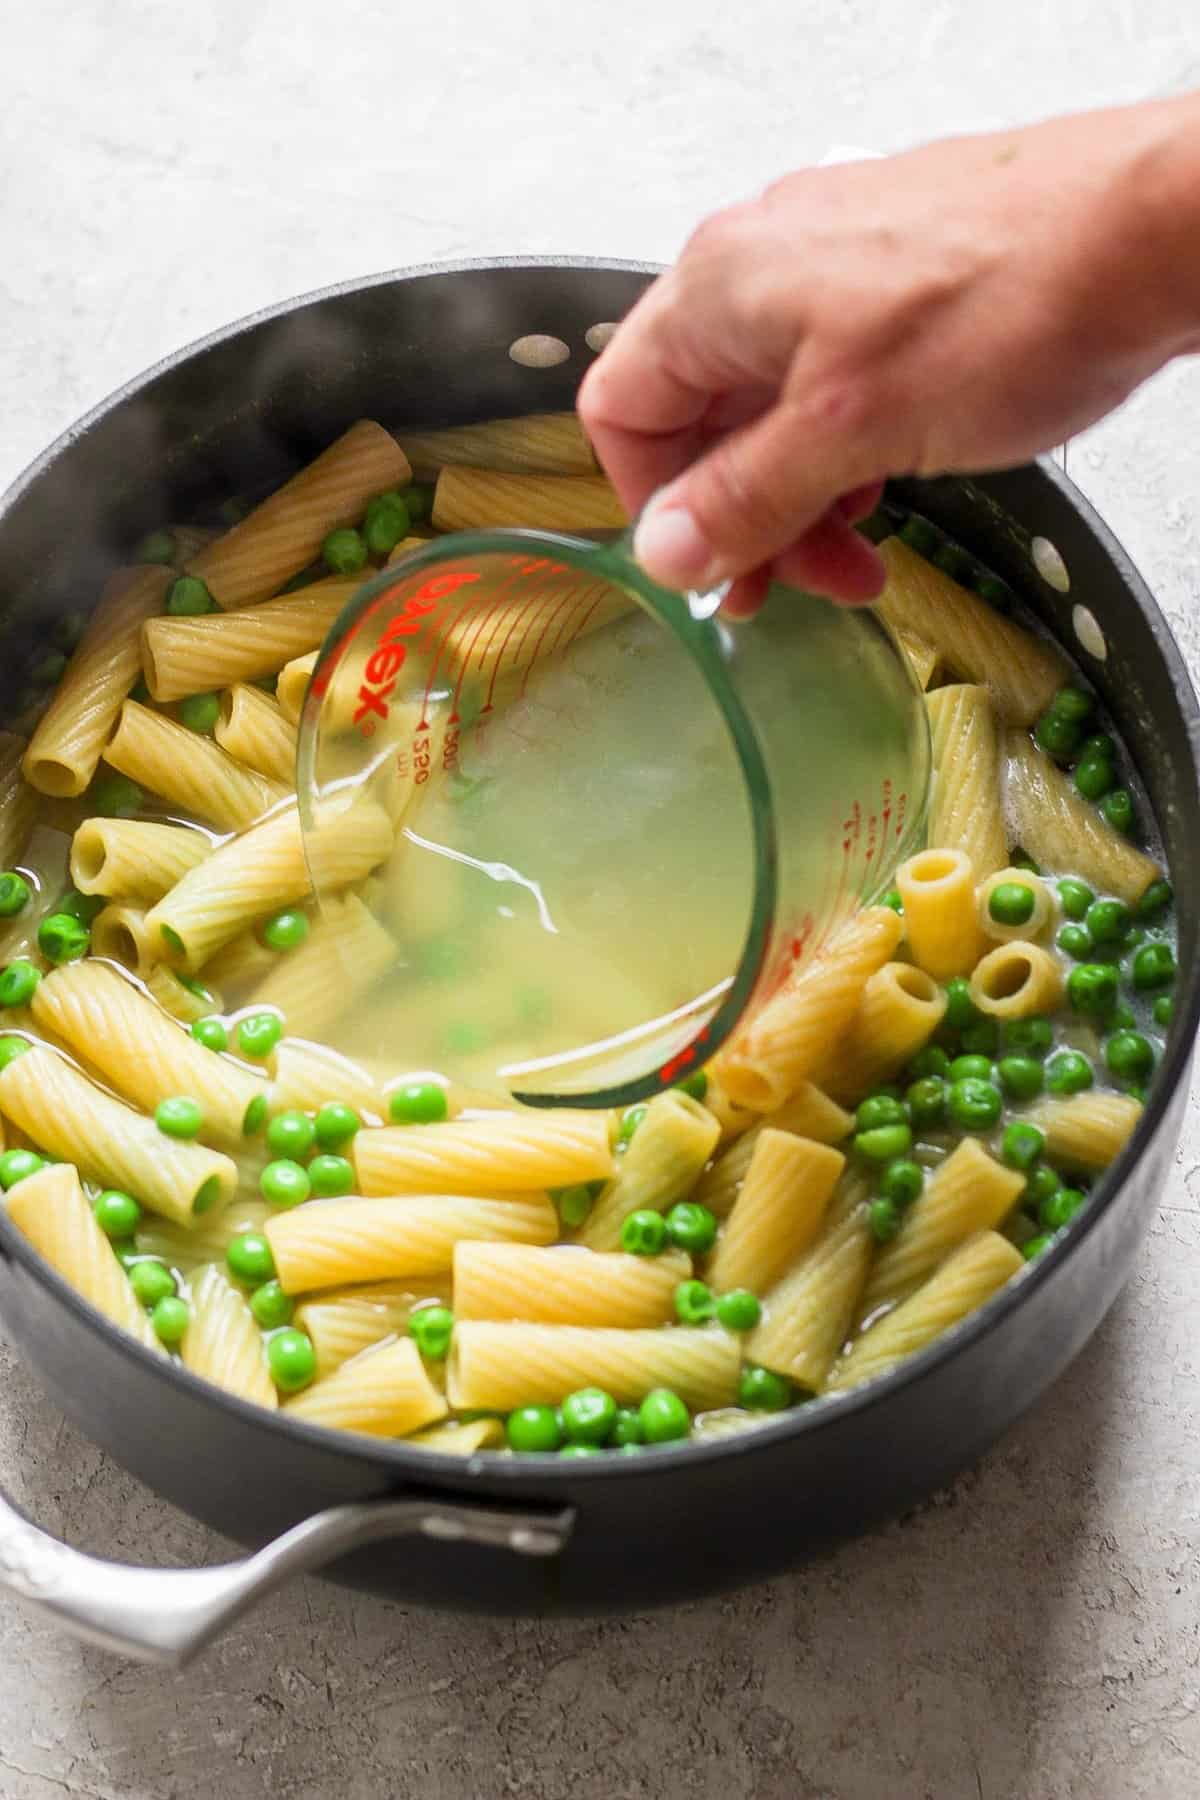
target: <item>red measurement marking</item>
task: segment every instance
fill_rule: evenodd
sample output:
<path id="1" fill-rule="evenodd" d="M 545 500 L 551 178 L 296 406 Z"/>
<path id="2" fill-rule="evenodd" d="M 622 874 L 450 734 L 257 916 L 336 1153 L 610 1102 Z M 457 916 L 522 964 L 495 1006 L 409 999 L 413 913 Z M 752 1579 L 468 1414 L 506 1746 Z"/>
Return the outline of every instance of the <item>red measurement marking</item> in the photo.
<path id="1" fill-rule="evenodd" d="M 480 637 L 489 622 L 493 622 L 492 636 L 495 636 L 495 620 L 509 596 L 513 587 L 520 578 L 519 570 L 514 570 L 501 580 L 494 591 L 486 597 L 478 607 L 474 622 L 474 631 L 461 653 L 458 678 L 455 687 L 452 718 L 458 718 L 462 685 L 475 659 Z M 513 562 L 519 563 L 520 559 L 513 558 Z"/>
<path id="2" fill-rule="evenodd" d="M 417 637 L 436 622 L 434 616 L 438 603 L 462 586 L 479 579 L 479 574 L 459 571 L 435 575 L 421 585 L 388 620 L 373 652 L 367 660 L 358 693 L 358 703 L 353 723 L 360 728 L 375 717 L 386 721 L 389 711 L 389 700 L 408 653 L 406 638 Z"/>
<path id="3" fill-rule="evenodd" d="M 902 791 L 897 798 L 896 811 L 896 825 L 895 834 L 898 839 L 903 834 L 908 798 L 907 791 Z"/>

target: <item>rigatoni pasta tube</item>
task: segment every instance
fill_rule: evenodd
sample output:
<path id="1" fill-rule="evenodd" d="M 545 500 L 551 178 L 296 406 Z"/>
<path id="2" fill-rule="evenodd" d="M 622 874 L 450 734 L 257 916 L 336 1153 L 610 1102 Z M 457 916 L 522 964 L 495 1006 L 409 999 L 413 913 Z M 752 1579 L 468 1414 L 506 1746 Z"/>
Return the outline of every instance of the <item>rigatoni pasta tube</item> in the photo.
<path id="1" fill-rule="evenodd" d="M 1023 1267 L 1023 1259 L 1012 1243 L 990 1230 L 977 1235 L 955 1251 L 923 1286 L 854 1343 L 847 1355 L 836 1364 L 827 1383 L 825 1392 L 845 1391 L 889 1370 L 902 1360 L 929 1345 L 945 1331 L 974 1312 Z"/>
<path id="2" fill-rule="evenodd" d="M 1011 732 L 1006 739 L 1007 764 L 1005 792 L 1013 827 L 1025 851 L 1043 868 L 1053 872 L 1068 872 L 1133 906 L 1162 872 L 1154 860 L 1118 834 L 1092 803 L 1080 795 L 1066 774 L 1024 733 Z"/>
<path id="3" fill-rule="evenodd" d="M 77 1165 L 84 1179 L 131 1193 L 149 1209 L 182 1223 L 229 1203 L 237 1188 L 237 1169 L 230 1157 L 192 1142 L 168 1137 L 149 1119 L 103 1091 L 49 1047 L 38 1046 L 15 1058 L 0 1074 L 0 1111 L 42 1148 Z"/>
<path id="4" fill-rule="evenodd" d="M 102 909 L 93 920 L 91 928 L 91 950 L 94 957 L 116 961 L 143 979 L 147 978 L 159 954 L 159 944 L 153 941 L 145 925 L 145 909 L 138 905 L 114 901 Z"/>
<path id="5" fill-rule="evenodd" d="M 95 1219 L 74 1167 L 66 1162 L 44 1168 L 13 1186 L 4 1198 L 4 1209 L 11 1221 L 49 1265 L 101 1314 L 150 1350 L 162 1351 L 148 1316 L 134 1294 L 129 1278 Z"/>
<path id="6" fill-rule="evenodd" d="M 730 1404 L 736 1391 L 742 1353 L 737 1339 L 719 1329 L 657 1328 L 634 1330 L 469 1321 L 455 1325 L 448 1364 L 448 1396 L 453 1407 L 506 1411 L 524 1404 L 557 1404 L 578 1387 L 601 1386 L 621 1404 L 635 1404 L 654 1388 L 669 1387 L 694 1411 Z"/>
<path id="7" fill-rule="evenodd" d="M 904 1214 L 897 1236 L 879 1250 L 860 1306 L 864 1320 L 884 1305 L 897 1303 L 918 1287 L 957 1244 L 978 1231 L 998 1226 L 1017 1203 L 1025 1184 L 1024 1173 L 1002 1166 L 983 1149 L 976 1138 L 966 1137 L 928 1179 L 921 1194 Z"/>
<path id="8" fill-rule="evenodd" d="M 648 1258 L 624 1253 L 599 1253 L 568 1245 L 544 1247 L 464 1241 L 455 1246 L 453 1266 L 453 1305 L 456 1319 L 482 1319 L 632 1328 L 666 1324 L 674 1319 L 674 1289 L 692 1274 L 691 1258 L 678 1251 Z"/>
<path id="9" fill-rule="evenodd" d="M 928 847 L 960 850 L 968 856 L 978 879 L 1007 864 L 1008 844 L 1002 802 L 1002 766 L 1000 734 L 989 691 L 982 685 L 952 684 L 927 695 L 926 706 L 930 724 L 934 773 L 927 835 Z"/>
<path id="10" fill-rule="evenodd" d="M 164 963 L 153 963 L 141 978 L 148 992 L 158 1005 L 172 1017 L 190 1026 L 197 1020 L 222 1010 L 220 995 L 213 990 L 203 987 L 199 983 L 189 984 Z"/>
<path id="11" fill-rule="evenodd" d="M 412 467 L 430 474 L 450 464 L 517 473 L 586 474 L 596 471 L 596 459 L 576 414 L 569 412 L 536 414 L 426 431 L 398 430 L 396 439 Z"/>
<path id="12" fill-rule="evenodd" d="M 1124 1147 L 1140 1118 L 1143 1105 L 1132 1096 L 1109 1093 L 1081 1093 L 1074 1096 L 1040 1101 L 1026 1116 L 1045 1133 L 1045 1154 L 1048 1161 L 1073 1170 L 1094 1172 L 1106 1169 Z"/>
<path id="13" fill-rule="evenodd" d="M 580 1241 L 594 1251 L 613 1251 L 620 1247 L 621 1228 L 626 1217 L 641 1207 L 663 1211 L 689 1191 L 719 1140 L 719 1126 L 710 1113 L 690 1096 L 674 1090 L 654 1097 L 618 1164 L 614 1176 L 597 1199 L 579 1235 Z"/>
<path id="14" fill-rule="evenodd" d="M 80 893 L 152 903 L 213 852 L 213 840 L 200 829 L 133 820 L 94 816 L 83 821 L 74 832 L 69 858 L 72 883 Z"/>
<path id="15" fill-rule="evenodd" d="M 366 1284 L 318 1294 L 296 1307 L 294 1325 L 307 1333 L 314 1348 L 318 1380 L 330 1374 L 347 1361 L 389 1337 L 405 1332 L 412 1312 L 419 1304 L 431 1301 L 449 1305 L 452 1287 L 447 1276 L 393 1283 Z"/>
<path id="16" fill-rule="evenodd" d="M 976 905 L 981 934 L 991 942 L 1034 941 L 1044 937 L 1055 922 L 1057 914 L 1048 883 L 1029 871 L 1013 867 L 1006 867 L 996 871 L 980 883 L 976 891 Z M 994 917 L 991 910 L 991 898 L 996 889 L 1011 884 L 1024 888 L 1032 899 L 1032 911 L 1022 923 L 1010 924 Z"/>
<path id="17" fill-rule="evenodd" d="M 175 575 L 170 568 L 141 567 L 118 570 L 107 582 L 82 637 L 31 738 L 23 763 L 26 777 L 33 787 L 50 796 L 74 796 L 82 793 L 94 775 L 121 706 L 139 676 L 141 630 L 146 621 L 162 611 L 167 590 Z"/>
<path id="18" fill-rule="evenodd" d="M 241 831 L 287 796 L 286 788 L 240 765 L 208 739 L 132 700 L 123 702 L 115 735 L 106 748 L 105 761 L 135 782 L 225 831 Z"/>
<path id="19" fill-rule="evenodd" d="M 1014 941 L 999 945 L 980 960 L 972 973 L 969 990 L 971 999 L 979 1010 L 999 1018 L 1018 1018 L 1055 1011 L 1063 1003 L 1064 979 L 1061 965 L 1050 952 L 1036 944 Z"/>
<path id="20" fill-rule="evenodd" d="M 38 808 L 36 791 L 26 781 L 21 765 L 26 748 L 26 740 L 12 733 L 0 730 L 0 868 L 9 869 L 16 863 L 28 840 Z"/>
<path id="21" fill-rule="evenodd" d="M 150 693 L 161 703 L 198 692 L 208 692 L 274 673 L 295 657 L 317 649 L 361 584 L 361 578 L 331 577 L 298 591 L 245 610 L 192 617 L 167 616 L 148 622 L 142 634 L 142 666 Z"/>
<path id="22" fill-rule="evenodd" d="M 743 1185 L 712 1254 L 705 1277 L 718 1293 L 743 1286 L 761 1294 L 774 1284 L 788 1266 L 817 1235 L 831 1195 L 845 1167 L 845 1157 L 833 1148 L 765 1126 L 759 1133 Z"/>
<path id="23" fill-rule="evenodd" d="M 337 1017 L 349 1011 L 395 963 L 396 943 L 357 896 L 349 894 L 324 903 L 302 946 L 283 957 L 274 956 L 264 979 L 253 991 L 255 1007 L 273 1007 L 282 1014 L 288 1032 L 297 1036 L 320 1038 Z M 229 980 L 229 971 L 218 958 L 210 968 L 214 980 Z M 242 940 L 230 945 L 231 953 Z"/>
<path id="24" fill-rule="evenodd" d="M 828 1065 L 821 1071 L 822 1084 L 837 1100 L 856 1100 L 877 1083 L 893 1075 L 925 1045 L 940 1024 L 946 1009 L 946 995 L 929 973 L 908 963 L 890 961 L 867 980 L 857 1013 L 841 1043 L 832 1051 Z"/>
<path id="25" fill-rule="evenodd" d="M 191 1316 L 179 1349 L 185 1368 L 233 1395 L 273 1410 L 278 1402 L 267 1362 L 264 1339 L 246 1300 L 219 1265 L 211 1264 L 199 1271 L 191 1283 Z"/>
<path id="26" fill-rule="evenodd" d="M 495 1194 L 577 1184 L 606 1176 L 614 1166 L 607 1118 L 602 1112 L 498 1113 L 446 1123 L 363 1129 L 354 1139 L 351 1153 L 363 1195 L 443 1192 Z"/>
<path id="27" fill-rule="evenodd" d="M 310 679 L 317 660 L 318 651 L 314 649 L 287 662 L 280 671 L 276 687 L 276 701 L 285 718 L 294 724 L 298 723 Z"/>
<path id="28" fill-rule="evenodd" d="M 186 1095 L 199 1103 L 203 1120 L 199 1136 L 227 1147 L 239 1148 L 256 1113 L 265 1119 L 268 1088 L 263 1080 L 232 1059 L 204 1047 L 131 981 L 106 963 L 90 958 L 62 965 L 45 976 L 34 993 L 31 1005 L 34 1024 L 52 1032 L 80 1057 L 90 1062 L 116 1091 L 151 1114 L 161 1099 Z"/>
<path id="29" fill-rule="evenodd" d="M 432 514 L 432 524 L 441 532 L 497 526 L 519 526 L 540 530 L 602 530 L 623 528 L 629 517 L 607 478 L 600 475 L 511 474 L 458 466 L 446 466 L 437 477 Z"/>
<path id="30" fill-rule="evenodd" d="M 1069 668 L 1060 650 L 1005 618 L 893 535 L 878 545 L 889 578 L 879 601 L 879 610 L 893 630 L 910 632 L 938 647 L 949 670 L 964 681 L 987 684 L 1000 714 L 1014 725 L 1030 726 L 1069 676 Z"/>
<path id="31" fill-rule="evenodd" d="M 254 685 L 238 683 L 225 690 L 220 699 L 220 714 L 214 728 L 214 737 L 219 746 L 242 763 L 273 780 L 283 783 L 295 783 L 296 775 L 297 736 L 295 726 L 283 713 L 277 703 Z"/>
<path id="32" fill-rule="evenodd" d="M 353 524 L 364 515 L 369 499 L 381 492 L 406 485 L 412 477 L 409 462 L 391 435 L 371 420 L 360 420 L 231 529 L 192 557 L 187 570 L 204 581 L 220 606 L 226 610 L 266 599 L 316 558 L 326 535 L 333 529 Z"/>
<path id="33" fill-rule="evenodd" d="M 910 632 L 897 629 L 894 634 L 913 668 L 919 685 L 924 690 L 928 689 L 938 671 L 940 663 L 940 653 L 934 645 Z"/>
<path id="34" fill-rule="evenodd" d="M 904 929 L 914 962 L 941 983 L 971 970 L 985 946 L 976 917 L 974 871 L 964 851 L 930 848 L 905 861 L 896 872 L 896 884 L 904 906 Z"/>
<path id="35" fill-rule="evenodd" d="M 761 1321 L 744 1343 L 747 1359 L 782 1374 L 807 1392 L 819 1392 L 849 1332 L 862 1294 L 874 1249 L 866 1204 L 859 1200 L 839 1217 L 830 1217 L 820 1235 L 764 1299 Z"/>
<path id="36" fill-rule="evenodd" d="M 760 1131 L 768 1126 L 825 1144 L 837 1144 L 847 1137 L 854 1128 L 854 1117 L 811 1082 L 805 1082 L 785 1105 L 770 1115 L 752 1115 L 754 1126 L 733 1141 L 701 1176 L 690 1198 L 706 1206 L 719 1217 L 725 1217 L 731 1210 L 746 1174 Z"/>
<path id="37" fill-rule="evenodd" d="M 869 907 L 856 914 L 816 957 L 794 969 L 782 986 L 723 1049 L 716 1061 L 716 1074 L 733 1100 L 764 1113 L 776 1108 L 821 1066 L 830 1045 L 847 1029 L 857 1009 L 866 981 L 892 956 L 905 929 L 899 917 L 888 907 Z"/>
<path id="38" fill-rule="evenodd" d="M 285 1037 L 278 1046 L 271 1102 L 273 1111 L 298 1110 L 315 1112 L 328 1101 L 338 1101 L 350 1106 L 360 1113 L 385 1115 L 386 1107 L 382 1087 L 369 1071 L 356 1062 L 325 1045 L 311 1043 L 307 1040 Z"/>
<path id="39" fill-rule="evenodd" d="M 430 1427 L 411 1437 L 410 1441 L 426 1450 L 442 1454 L 469 1456 L 481 1449 L 503 1449 L 506 1443 L 504 1423 L 499 1419 L 494 1417 L 482 1417 L 463 1423 L 453 1420 Z"/>
<path id="40" fill-rule="evenodd" d="M 338 813 L 324 812 L 320 825 L 304 839 L 296 804 L 287 805 L 224 844 L 188 873 L 146 913 L 146 929 L 162 943 L 162 955 L 194 972 L 214 953 L 255 919 L 311 896 L 310 866 L 323 891 L 360 880 L 386 857 L 394 842 L 391 824 L 382 808 L 364 800 Z"/>
<path id="41" fill-rule="evenodd" d="M 284 1404 L 287 1415 L 325 1428 L 359 1432 L 382 1437 L 402 1437 L 445 1417 L 449 1411 L 445 1398 L 432 1383 L 413 1339 L 406 1338 L 365 1351 Z"/>
<path id="42" fill-rule="evenodd" d="M 549 1245 L 557 1237 L 557 1215 L 548 1197 L 522 1195 L 503 1200 L 441 1194 L 364 1199 L 354 1198 L 313 1201 L 268 1219 L 264 1228 L 274 1256 L 279 1281 L 288 1294 L 349 1283 L 441 1274 L 451 1268 L 455 1244 L 464 1239 Z"/>

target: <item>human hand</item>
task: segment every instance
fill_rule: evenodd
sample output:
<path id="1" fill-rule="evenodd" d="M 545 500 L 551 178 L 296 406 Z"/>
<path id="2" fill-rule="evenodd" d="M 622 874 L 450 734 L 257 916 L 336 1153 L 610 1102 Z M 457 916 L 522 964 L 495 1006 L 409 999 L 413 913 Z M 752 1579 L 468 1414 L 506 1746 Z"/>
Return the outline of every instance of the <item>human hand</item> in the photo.
<path id="1" fill-rule="evenodd" d="M 1200 260 L 1194 247 L 1180 254 L 1183 226 L 1197 236 L 1198 108 L 1193 100 L 1084 115 L 1002 134 L 941 142 L 882 161 L 801 171 L 700 226 L 675 266 L 644 295 L 587 376 L 578 401 L 584 427 L 631 515 L 643 508 L 634 547 L 648 573 L 674 588 L 708 587 L 733 578 L 732 611 L 752 612 L 771 577 L 855 604 L 873 598 L 883 583 L 883 564 L 851 522 L 873 509 L 885 476 L 1001 468 L 1023 460 L 1093 423 L 1178 350 L 1192 347 L 1200 318 Z"/>

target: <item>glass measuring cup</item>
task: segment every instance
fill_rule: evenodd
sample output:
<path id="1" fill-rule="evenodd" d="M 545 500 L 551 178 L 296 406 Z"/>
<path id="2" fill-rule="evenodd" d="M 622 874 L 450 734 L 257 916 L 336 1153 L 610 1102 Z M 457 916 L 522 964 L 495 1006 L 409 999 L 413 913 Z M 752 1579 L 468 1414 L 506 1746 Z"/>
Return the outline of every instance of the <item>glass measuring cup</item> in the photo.
<path id="1" fill-rule="evenodd" d="M 776 587 L 753 621 L 719 617 L 719 595 L 672 594 L 651 583 L 634 562 L 627 537 L 608 544 L 531 530 L 487 530 L 435 538 L 367 580 L 329 635 L 315 667 L 301 718 L 297 787 L 314 889 L 324 908 L 353 912 L 372 964 L 369 986 L 347 980 L 348 1009 L 332 1034 L 337 1047 L 400 1070 L 422 1068 L 535 1105 L 625 1105 L 681 1080 L 713 1056 L 740 1018 L 886 883 L 921 839 L 931 759 L 922 695 L 907 660 L 878 618 Z M 393 853 L 352 903 L 341 895 L 338 851 L 357 806 L 383 807 L 396 829 Z"/>

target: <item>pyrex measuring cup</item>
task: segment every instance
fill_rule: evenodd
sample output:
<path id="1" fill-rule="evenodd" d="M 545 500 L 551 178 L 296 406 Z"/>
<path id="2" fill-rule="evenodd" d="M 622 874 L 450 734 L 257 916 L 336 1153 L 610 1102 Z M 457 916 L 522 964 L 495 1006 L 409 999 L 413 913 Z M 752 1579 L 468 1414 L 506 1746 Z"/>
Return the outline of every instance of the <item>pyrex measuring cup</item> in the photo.
<path id="1" fill-rule="evenodd" d="M 372 975 L 332 1034 L 339 1048 L 403 1069 L 426 1069 L 533 1104 L 622 1105 L 680 1080 L 711 1057 L 741 1016 L 886 883 L 921 835 L 930 767 L 923 699 L 907 660 L 876 616 L 777 588 L 753 621 L 725 621 L 717 597 L 666 593 L 644 577 L 627 546 L 522 530 L 493 530 L 435 538 L 368 580 L 330 633 L 314 671 L 300 724 L 300 814 L 311 846 L 335 817 L 330 843 L 345 841 L 347 807 L 383 805 L 396 826 L 395 849 L 358 900 L 341 897 L 337 855 L 309 854 L 321 905 L 353 910 Z"/>

